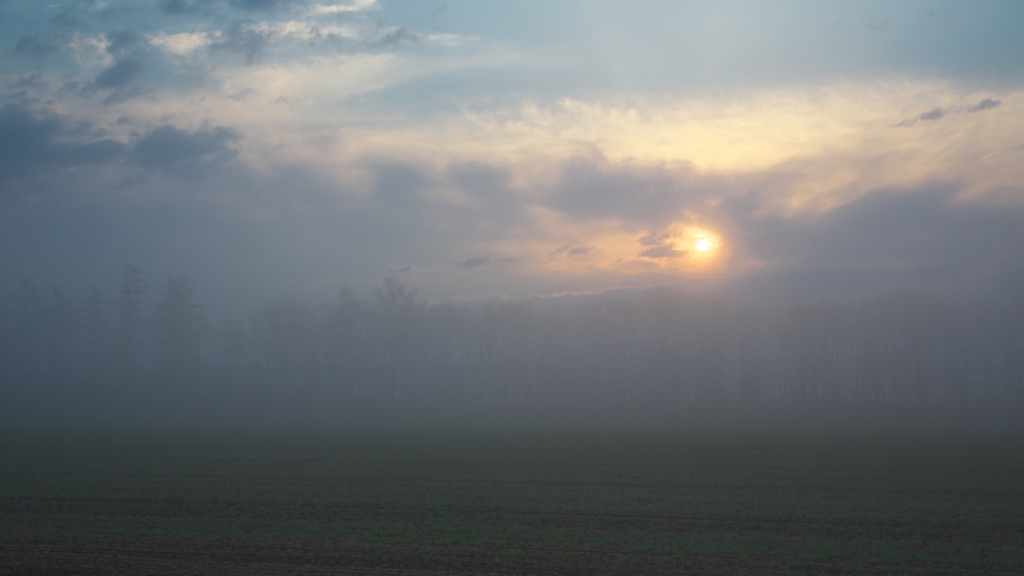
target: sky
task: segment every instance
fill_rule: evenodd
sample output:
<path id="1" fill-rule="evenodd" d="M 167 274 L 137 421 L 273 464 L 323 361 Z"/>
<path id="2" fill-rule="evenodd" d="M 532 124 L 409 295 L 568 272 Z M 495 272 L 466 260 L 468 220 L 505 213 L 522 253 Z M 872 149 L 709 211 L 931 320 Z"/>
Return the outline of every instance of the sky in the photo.
<path id="1" fill-rule="evenodd" d="M 135 263 L 155 288 L 171 273 L 183 272 L 196 283 L 199 300 L 242 308 L 285 297 L 324 303 L 346 285 L 362 294 L 389 276 L 409 283 L 427 301 L 528 297 L 674 284 L 736 285 L 760 292 L 843 298 L 900 290 L 963 290 L 1024 267 L 1024 38 L 1024 3 L 1015 1 L 777 2 L 382 0 L 188 0 L 58 1 L 0 0 L 0 280 L 9 292 L 21 278 L 78 292 L 93 284 L 112 292 L 124 263 Z"/>

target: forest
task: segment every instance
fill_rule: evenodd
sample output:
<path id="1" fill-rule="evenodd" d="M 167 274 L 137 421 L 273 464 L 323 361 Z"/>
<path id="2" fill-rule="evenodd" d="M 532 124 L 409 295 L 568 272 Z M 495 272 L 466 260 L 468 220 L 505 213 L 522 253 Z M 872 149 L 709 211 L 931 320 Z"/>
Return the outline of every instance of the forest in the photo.
<path id="1" fill-rule="evenodd" d="M 286 299 L 272 301 L 239 319 L 225 320 L 202 306 L 196 284 L 183 274 L 170 275 L 164 284 L 152 288 L 136 267 L 128 264 L 115 294 L 104 294 L 94 286 L 77 299 L 58 287 L 45 292 L 27 279 L 8 291 L 0 309 L 0 426 L 188 421 L 257 423 L 278 417 L 343 424 L 347 414 L 366 406 L 435 409 L 462 407 L 514 407 L 518 409 L 601 406 L 612 409 L 652 406 L 668 411 L 697 406 L 903 407 L 955 411 L 989 407 L 1011 412 L 1024 408 L 1024 282 L 1019 274 L 1008 274 L 974 296 L 955 299 L 927 292 L 899 292 L 856 301 L 741 300 L 723 295 L 696 295 L 671 287 L 540 300 L 425 304 L 410 285 L 389 277 L 362 300 L 345 287 L 331 305 L 309 305 Z"/>

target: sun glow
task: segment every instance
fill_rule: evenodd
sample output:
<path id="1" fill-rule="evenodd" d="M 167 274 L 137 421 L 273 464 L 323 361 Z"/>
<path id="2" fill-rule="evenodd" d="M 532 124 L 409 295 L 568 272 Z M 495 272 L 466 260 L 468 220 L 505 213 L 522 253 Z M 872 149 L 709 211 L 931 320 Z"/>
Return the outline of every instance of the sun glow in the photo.
<path id="1" fill-rule="evenodd" d="M 699 238 L 696 242 L 694 246 L 696 250 L 703 252 L 707 252 L 713 247 L 713 243 L 709 239 L 705 238 Z"/>

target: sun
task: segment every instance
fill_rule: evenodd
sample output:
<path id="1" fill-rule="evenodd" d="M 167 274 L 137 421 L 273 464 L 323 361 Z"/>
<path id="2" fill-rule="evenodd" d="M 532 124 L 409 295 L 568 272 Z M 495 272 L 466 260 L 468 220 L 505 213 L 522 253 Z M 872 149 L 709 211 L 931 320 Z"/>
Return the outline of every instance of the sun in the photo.
<path id="1" fill-rule="evenodd" d="M 699 238 L 695 244 L 695 249 L 702 252 L 707 252 L 713 247 L 713 243 L 709 239 L 705 238 Z"/>

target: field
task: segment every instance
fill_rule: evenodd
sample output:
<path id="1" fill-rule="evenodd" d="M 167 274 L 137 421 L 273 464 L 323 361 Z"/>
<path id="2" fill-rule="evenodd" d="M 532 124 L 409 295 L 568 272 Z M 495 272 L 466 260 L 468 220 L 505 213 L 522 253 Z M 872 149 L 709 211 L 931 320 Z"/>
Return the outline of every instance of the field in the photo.
<path id="1" fill-rule="evenodd" d="M 394 431 L 224 432 L 27 433 L 0 437 L 0 575 L 456 574 L 630 575 L 635 574 L 1024 574 L 1024 437 L 991 433 L 755 431 Z"/>

